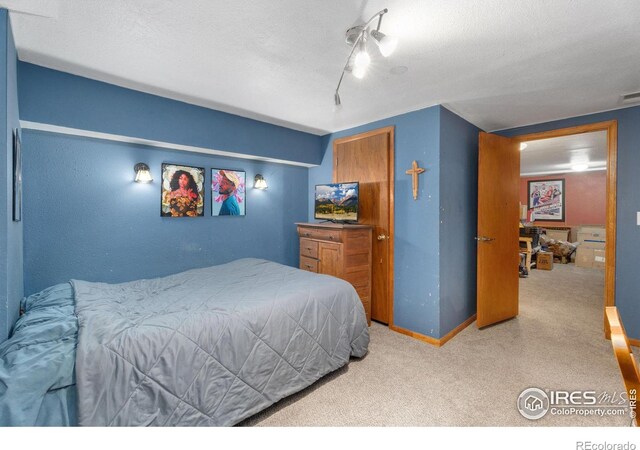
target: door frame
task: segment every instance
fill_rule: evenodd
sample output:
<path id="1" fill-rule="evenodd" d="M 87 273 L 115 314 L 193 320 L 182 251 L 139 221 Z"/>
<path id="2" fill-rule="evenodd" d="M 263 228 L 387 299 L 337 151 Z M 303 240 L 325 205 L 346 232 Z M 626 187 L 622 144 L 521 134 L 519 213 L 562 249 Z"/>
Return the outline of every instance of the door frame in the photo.
<path id="1" fill-rule="evenodd" d="M 615 305 L 615 278 L 616 244 L 617 172 L 617 120 L 606 121 L 534 133 L 512 136 L 512 138 L 518 142 L 581 134 L 590 132 L 601 131 L 607 131 L 607 144 L 608 148 L 607 159 L 606 194 L 606 238 L 605 261 L 605 278 L 604 307 Z M 610 331 L 605 317 L 603 317 L 604 328 L 606 338 L 610 339 Z"/>
<path id="2" fill-rule="evenodd" d="M 395 151 L 394 147 L 395 141 L 394 135 L 395 131 L 395 126 L 389 126 L 354 135 L 335 139 L 333 142 L 333 171 L 332 176 L 335 183 L 337 170 L 337 146 L 346 143 L 382 134 L 388 134 L 389 144 L 389 164 L 388 168 L 389 190 L 389 224 L 387 285 L 388 285 L 389 322 L 388 326 L 391 328 L 394 323 L 394 231 L 395 203 L 394 199 L 395 185 Z"/>

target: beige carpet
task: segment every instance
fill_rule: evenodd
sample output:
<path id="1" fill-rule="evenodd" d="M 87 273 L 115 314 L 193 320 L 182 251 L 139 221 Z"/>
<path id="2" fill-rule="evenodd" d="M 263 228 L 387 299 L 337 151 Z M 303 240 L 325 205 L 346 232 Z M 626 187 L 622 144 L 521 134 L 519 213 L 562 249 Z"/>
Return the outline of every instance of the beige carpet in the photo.
<path id="1" fill-rule="evenodd" d="M 474 323 L 440 349 L 391 331 L 387 327 L 374 323 L 371 328 L 370 353 L 361 360 L 352 359 L 349 365 L 329 375 L 309 388 L 286 399 L 245 421 L 242 425 L 272 426 L 583 426 L 627 426 L 629 417 L 546 416 L 538 421 L 530 421 L 522 417 L 516 409 L 516 401 L 522 390 L 529 387 L 563 390 L 579 389 L 613 393 L 625 389 L 609 342 L 602 337 L 604 272 L 594 269 L 583 269 L 557 263 L 552 271 L 533 270 L 529 278 L 520 280 L 520 315 L 513 320 L 479 331 Z"/>

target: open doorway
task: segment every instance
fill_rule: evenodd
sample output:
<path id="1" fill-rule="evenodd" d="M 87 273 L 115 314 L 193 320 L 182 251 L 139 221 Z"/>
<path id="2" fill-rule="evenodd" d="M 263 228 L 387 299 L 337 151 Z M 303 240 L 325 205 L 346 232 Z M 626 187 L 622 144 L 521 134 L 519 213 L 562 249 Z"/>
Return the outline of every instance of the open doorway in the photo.
<path id="1" fill-rule="evenodd" d="M 574 263 L 578 267 L 587 269 L 594 268 L 600 269 L 604 279 L 606 235 L 606 181 L 607 159 L 607 131 L 596 131 L 587 133 L 520 142 L 521 163 L 520 168 L 520 195 L 521 247 L 528 253 L 522 275 L 527 276 L 529 265 L 540 270 L 553 270 L 553 260 L 566 264 Z M 545 257 L 545 253 L 552 253 L 553 259 Z M 537 256 L 542 256 L 538 265 Z"/>
<path id="2" fill-rule="evenodd" d="M 522 226 L 531 228 L 521 229 L 520 235 L 527 235 L 527 229 L 539 238 L 533 250 L 531 275 L 541 284 L 562 284 L 563 289 L 578 293 L 576 301 L 583 300 L 588 307 L 593 307 L 597 318 L 602 317 L 603 307 L 615 305 L 615 255 L 617 123 L 612 121 L 527 135 L 518 136 L 521 157 L 520 174 L 520 217 Z M 525 286 L 523 280 L 520 291 L 521 298 L 532 293 L 532 285 Z M 609 334 L 605 323 L 605 335 Z M 539 277 L 546 270 L 546 276 Z"/>
<path id="3" fill-rule="evenodd" d="M 553 317 L 580 316 L 583 323 L 597 325 L 601 317 L 604 291 L 607 237 L 606 233 L 607 211 L 607 167 L 608 153 L 607 130 L 589 132 L 538 139 L 520 142 L 520 249 L 521 253 L 519 299 L 522 311 L 544 318 Z"/>
<path id="4" fill-rule="evenodd" d="M 535 148 L 539 141 L 565 137 L 580 136 L 586 139 L 589 133 L 604 132 L 606 147 L 606 164 L 593 153 L 593 158 L 588 151 L 576 152 L 583 160 L 569 158 L 568 162 L 560 163 L 570 165 L 547 170 L 568 173 L 574 172 L 571 166 L 587 165 L 588 170 L 595 161 L 598 166 L 605 165 L 605 215 L 604 262 L 600 252 L 596 253 L 598 243 L 591 246 L 594 251 L 592 261 L 598 256 L 598 263 L 604 263 L 604 301 L 600 300 L 600 323 L 604 324 L 603 307 L 615 305 L 616 188 L 617 122 L 611 121 L 507 138 L 487 133 L 480 133 L 478 219 L 478 327 L 484 327 L 517 316 L 519 312 L 519 293 L 518 272 L 512 269 L 515 259 L 520 260 L 519 249 L 514 248 L 518 239 L 519 217 L 524 215 L 529 222 L 535 212 L 535 221 L 541 224 L 543 219 L 552 219 L 545 222 L 555 224 L 556 238 L 568 231 L 567 241 L 579 241 L 580 227 L 566 227 L 566 220 L 554 221 L 553 215 L 557 212 L 562 215 L 554 219 L 566 219 L 566 200 L 564 206 L 565 212 L 540 209 L 536 211 L 527 199 L 526 211 L 519 209 L 521 180 L 519 147 L 521 143 L 530 143 Z M 559 183 L 535 195 L 544 195 L 546 202 L 561 194 L 564 187 Z M 547 173 L 555 178 L 561 178 L 559 173 Z M 567 255 L 570 261 L 581 253 Z M 588 137 L 602 140 L 603 134 Z M 585 228 L 583 232 L 599 233 Z M 536 205 L 542 206 L 539 196 Z M 583 241 L 596 241 L 584 237 Z M 549 287 L 547 280 L 541 284 Z M 590 161 L 585 163 L 584 156 Z M 575 147 L 568 150 L 580 150 Z"/>

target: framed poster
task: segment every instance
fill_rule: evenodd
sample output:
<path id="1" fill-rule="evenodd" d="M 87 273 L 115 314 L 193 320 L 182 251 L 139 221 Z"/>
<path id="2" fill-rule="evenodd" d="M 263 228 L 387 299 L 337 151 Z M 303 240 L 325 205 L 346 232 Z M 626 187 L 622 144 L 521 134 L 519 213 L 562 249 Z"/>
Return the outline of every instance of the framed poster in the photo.
<path id="1" fill-rule="evenodd" d="M 531 212 L 531 221 L 550 221 L 565 222 L 565 204 L 564 200 L 565 196 L 565 179 L 553 179 L 551 180 L 532 180 L 528 181 L 528 208 Z"/>
<path id="2" fill-rule="evenodd" d="M 22 164 L 21 141 L 20 133 L 18 129 L 14 129 L 13 134 L 13 221 L 17 222 L 21 221 L 22 203 Z"/>
<path id="3" fill-rule="evenodd" d="M 245 216 L 246 171 L 242 171 L 223 169 L 212 169 L 211 175 L 212 183 L 212 216 L 221 216 L 230 215 Z"/>
<path id="4" fill-rule="evenodd" d="M 205 170 L 202 168 L 162 163 L 161 213 L 161 216 L 168 217 L 193 217 L 204 216 L 204 190 Z"/>

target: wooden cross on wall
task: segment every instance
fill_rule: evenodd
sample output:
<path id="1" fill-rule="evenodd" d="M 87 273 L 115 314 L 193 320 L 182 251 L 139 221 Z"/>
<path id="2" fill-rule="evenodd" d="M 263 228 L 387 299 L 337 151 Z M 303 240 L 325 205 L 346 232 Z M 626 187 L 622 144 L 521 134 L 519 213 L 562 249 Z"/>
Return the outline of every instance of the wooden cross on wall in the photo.
<path id="1" fill-rule="evenodd" d="M 426 171 L 424 170 L 426 169 L 418 167 L 418 163 L 414 160 L 412 163 L 412 169 L 406 171 L 406 175 L 407 174 L 412 176 L 412 181 L 413 199 L 417 201 L 418 189 L 418 185 L 419 181 L 418 179 L 418 175 Z"/>

